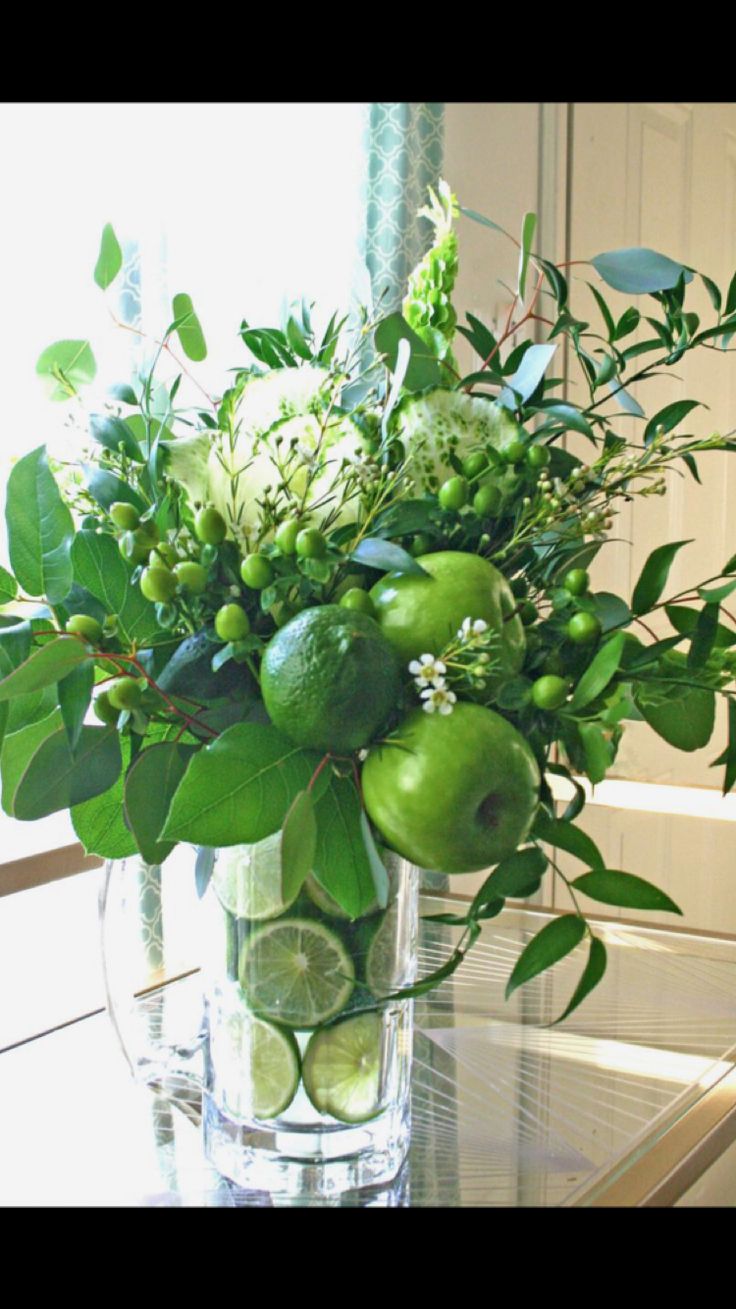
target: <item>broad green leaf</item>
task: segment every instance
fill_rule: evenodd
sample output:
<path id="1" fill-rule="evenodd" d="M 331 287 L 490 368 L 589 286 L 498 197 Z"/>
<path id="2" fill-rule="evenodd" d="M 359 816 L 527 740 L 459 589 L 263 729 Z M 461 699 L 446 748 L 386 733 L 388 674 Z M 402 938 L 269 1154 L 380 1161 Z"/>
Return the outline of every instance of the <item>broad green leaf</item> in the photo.
<path id="1" fill-rule="evenodd" d="M 736 579 L 735 579 L 712 588 L 700 587 L 697 588 L 699 596 L 707 603 L 719 603 L 732 593 L 736 588 Z"/>
<path id="2" fill-rule="evenodd" d="M 634 615 L 644 614 L 657 603 L 665 587 L 672 563 L 680 549 L 691 542 L 693 538 L 661 545 L 651 552 L 642 570 L 633 592 L 631 608 Z"/>
<path id="3" fill-rule="evenodd" d="M 517 851 L 497 865 L 474 898 L 470 913 L 475 909 L 480 910 L 490 901 L 507 898 L 525 898 L 538 890 L 542 876 L 547 868 L 548 860 L 542 851 L 532 846 Z"/>
<path id="4" fill-rule="evenodd" d="M 590 438 L 594 438 L 595 434 L 593 429 L 580 410 L 573 405 L 561 402 L 555 402 L 541 406 L 534 410 L 546 418 L 551 417 L 560 421 L 566 430 L 571 430 L 579 432 Z"/>
<path id="5" fill-rule="evenodd" d="M 99 255 L 94 271 L 94 280 L 103 291 L 114 281 L 121 269 L 123 260 L 121 248 L 112 226 L 109 222 L 103 229 Z"/>
<path id="6" fill-rule="evenodd" d="M 66 730 L 62 728 L 42 741 L 28 763 L 18 782 L 13 798 L 13 816 L 24 821 L 32 821 L 72 806 L 103 792 L 113 785 L 120 771 L 122 762 L 119 738 L 115 728 L 97 727 L 83 727 L 75 754 L 71 754 Z"/>
<path id="7" fill-rule="evenodd" d="M 207 349 L 200 322 L 194 310 L 191 298 L 187 293 L 179 293 L 173 297 L 173 312 L 175 320 L 180 320 L 177 331 L 182 348 L 186 356 L 194 362 L 200 362 L 207 357 Z"/>
<path id="8" fill-rule="evenodd" d="M 317 837 L 317 828 L 312 793 L 306 789 L 299 792 L 288 809 L 283 825 L 280 849 L 282 899 L 290 904 L 313 869 Z"/>
<path id="9" fill-rule="evenodd" d="M 516 989 L 553 965 L 573 950 L 585 936 L 586 926 L 584 920 L 577 915 L 566 914 L 552 920 L 535 935 L 522 952 L 515 965 L 506 986 L 505 992 L 507 1000 Z"/>
<path id="10" fill-rule="evenodd" d="M 108 389 L 108 394 L 123 403 L 135 406 L 138 404 L 138 398 L 130 384 L 124 383 L 114 383 Z"/>
<path id="11" fill-rule="evenodd" d="M 417 561 L 404 548 L 379 538 L 364 538 L 348 557 L 357 562 L 385 572 L 389 571 L 429 576 Z"/>
<path id="12" fill-rule="evenodd" d="M 639 294 L 659 292 L 676 286 L 681 277 L 686 283 L 692 280 L 693 274 L 679 263 L 650 249 L 641 247 L 623 249 L 596 255 L 591 261 L 601 278 L 614 289 L 627 294 Z"/>
<path id="13" fill-rule="evenodd" d="M 296 795 L 307 786 L 320 760 L 319 753 L 297 748 L 270 725 L 258 723 L 236 723 L 198 753 L 192 761 L 174 796 L 166 824 L 161 834 L 164 839 L 186 841 L 215 847 L 257 842 L 281 828 L 289 808 Z"/>
<path id="14" fill-rule="evenodd" d="M 108 534 L 85 530 L 80 530 L 74 538 L 71 554 L 75 581 L 102 603 L 107 614 L 117 614 L 123 609 L 130 584 L 130 572 L 121 555 L 115 538 Z"/>
<path id="15" fill-rule="evenodd" d="M 174 794 L 199 748 L 172 742 L 161 742 L 142 750 L 130 767 L 125 778 L 124 791 L 124 806 L 126 822 L 136 839 L 137 845 L 145 862 L 151 865 L 161 865 L 171 852 L 176 842 L 159 840 Z"/>
<path id="16" fill-rule="evenodd" d="M 551 819 L 540 809 L 534 822 L 533 835 L 538 839 L 579 859 L 590 868 L 596 869 L 605 867 L 603 858 L 596 844 L 588 834 L 564 819 Z"/>
<path id="17" fill-rule="evenodd" d="M 55 734 L 63 725 L 60 711 L 56 708 L 54 712 L 39 720 L 5 736 L 0 763 L 0 770 L 2 774 L 2 807 L 5 813 L 12 817 L 14 813 L 14 798 L 16 790 L 29 762 L 41 744 L 48 738 Z"/>
<path id="18" fill-rule="evenodd" d="M 600 648 L 578 682 L 571 700 L 566 708 L 570 712 L 576 712 L 592 701 L 606 688 L 619 667 L 626 635 L 622 632 L 617 632 L 607 641 Z"/>
<path id="19" fill-rule="evenodd" d="M 722 792 L 724 796 L 732 789 L 736 780 L 736 700 L 733 696 L 728 698 L 728 742 L 724 751 L 713 762 L 712 766 L 725 765 L 725 771 Z"/>
<path id="20" fill-rule="evenodd" d="M 49 685 L 60 681 L 77 666 L 83 663 L 93 663 L 89 648 L 75 636 L 61 636 L 32 651 L 28 658 L 0 681 L 0 701 L 37 691 Z"/>
<path id="21" fill-rule="evenodd" d="M 518 283 L 517 281 L 519 299 L 523 303 L 526 290 L 526 282 L 530 253 L 537 222 L 537 217 L 535 213 L 529 212 L 524 215 L 522 224 L 518 274 Z"/>
<path id="22" fill-rule="evenodd" d="M 11 566 L 19 584 L 29 596 L 44 596 L 52 606 L 64 600 L 72 584 L 72 570 L 69 554 L 74 531 L 72 516 L 64 502 L 48 465 L 45 446 L 40 446 L 18 461 L 12 469 L 8 482 L 6 508 L 8 543 Z"/>
<path id="23" fill-rule="evenodd" d="M 58 682 L 58 701 L 71 750 L 75 751 L 79 740 L 84 720 L 91 701 L 95 677 L 94 662 L 90 660 L 74 668 Z"/>
<path id="24" fill-rule="evenodd" d="M 324 794 L 316 806 L 317 837 L 314 864 L 314 874 L 318 882 L 338 903 L 351 918 L 357 918 L 375 903 L 376 896 L 373 876 L 360 821 L 362 807 L 353 779 L 333 776 Z"/>
<path id="25" fill-rule="evenodd" d="M 696 401 L 688 400 L 683 400 L 669 404 L 655 414 L 646 425 L 644 436 L 645 444 L 649 444 L 659 429 L 665 434 L 671 431 L 696 407 L 707 407 Z"/>
<path id="26" fill-rule="evenodd" d="M 65 401 L 76 395 L 80 386 L 90 384 L 96 375 L 96 363 L 89 342 L 85 340 L 57 341 L 42 352 L 37 362 L 36 373 L 41 377 L 49 399 L 56 401 Z"/>
<path id="27" fill-rule="evenodd" d="M 713 691 L 702 688 L 683 688 L 683 694 L 676 699 L 661 700 L 657 703 L 648 698 L 657 688 L 658 683 L 646 681 L 646 691 L 641 683 L 634 691 L 634 701 L 645 719 L 657 734 L 675 748 L 688 752 L 704 747 L 711 738 L 715 721 L 715 695 Z M 662 682 L 660 689 L 664 692 L 671 692 L 673 688 Z"/>
<path id="28" fill-rule="evenodd" d="M 615 906 L 648 910 L 665 910 L 679 914 L 683 913 L 672 899 L 658 888 L 644 879 L 619 870 L 601 869 L 583 874 L 575 879 L 572 884 L 575 888 L 594 900 Z"/>
<path id="29" fill-rule="evenodd" d="M 618 340 L 631 333 L 638 326 L 640 319 L 640 313 L 635 307 L 631 306 L 622 314 L 616 326 L 613 340 Z"/>
<path id="30" fill-rule="evenodd" d="M 18 585 L 14 577 L 5 569 L 0 566 L 0 605 L 5 605 L 11 601 L 16 597 L 18 590 Z"/>
<path id="31" fill-rule="evenodd" d="M 607 952 L 604 944 L 598 937 L 591 937 L 588 959 L 583 973 L 570 1001 L 564 1011 L 555 1021 L 555 1025 L 561 1022 L 574 1011 L 601 980 L 605 972 L 607 963 Z"/>
<path id="32" fill-rule="evenodd" d="M 72 807 L 71 814 L 73 827 L 87 854 L 94 854 L 107 859 L 122 859 L 139 853 L 135 838 L 124 821 L 124 787 L 131 754 L 130 737 L 122 736 L 121 740 L 122 770 L 113 786 L 99 796 Z M 152 724 L 149 730 L 151 736 L 162 735 L 171 728 L 160 724 Z"/>
<path id="33" fill-rule="evenodd" d="M 592 611 L 599 620 L 604 634 L 613 628 L 617 628 L 629 622 L 632 616 L 629 607 L 622 598 L 612 593 L 602 591 L 591 594 L 590 598 L 593 607 Z"/>
<path id="34" fill-rule="evenodd" d="M 90 418 L 90 433 L 93 439 L 105 448 L 116 453 L 122 451 L 129 459 L 140 464 L 144 461 L 141 449 L 132 429 L 127 421 L 107 415 L 93 414 Z"/>
<path id="35" fill-rule="evenodd" d="M 557 348 L 557 344 L 532 344 L 525 352 L 518 368 L 511 377 L 507 378 L 507 385 L 500 393 L 497 399 L 498 403 L 510 409 L 516 409 L 519 404 L 518 395 L 522 403 L 529 399 L 537 388 L 545 373 Z"/>
<path id="36" fill-rule="evenodd" d="M 586 723 L 582 722 L 577 725 L 585 756 L 585 772 L 593 786 L 603 780 L 613 760 L 614 750 L 612 743 L 604 734 L 600 727 L 593 723 Z"/>
<path id="37" fill-rule="evenodd" d="M 676 631 L 686 636 L 691 636 L 696 628 L 699 613 L 697 609 L 682 605 L 667 605 L 664 610 L 670 622 Z M 725 649 L 736 643 L 736 630 L 719 623 L 714 644 L 716 649 Z"/>
<path id="38" fill-rule="evenodd" d="M 389 880 L 387 870 L 377 848 L 370 825 L 364 809 L 361 807 L 360 818 L 360 824 L 373 879 L 375 898 L 380 908 L 385 909 L 388 903 L 389 889 Z"/>
<path id="39" fill-rule="evenodd" d="M 701 667 L 707 662 L 714 645 L 718 627 L 719 604 L 714 602 L 705 604 L 698 618 L 687 658 L 687 668 L 695 669 Z"/>
<path id="40" fill-rule="evenodd" d="M 615 380 L 611 380 L 608 385 L 613 397 L 622 409 L 627 413 L 637 417 L 645 417 L 645 411 L 636 399 L 624 388 L 618 384 Z"/>
<path id="41" fill-rule="evenodd" d="M 145 502 L 135 489 L 127 482 L 106 470 L 100 469 L 92 465 L 82 465 L 82 470 L 85 476 L 85 484 L 88 490 L 97 503 L 104 509 L 108 510 L 112 504 L 121 501 L 132 504 L 143 514 L 145 507 Z"/>
<path id="42" fill-rule="evenodd" d="M 412 351 L 404 380 L 406 390 L 413 392 L 440 385 L 452 376 L 441 364 L 429 348 L 408 325 L 399 312 L 386 316 L 378 325 L 374 334 L 375 347 L 378 354 L 386 357 L 387 366 L 392 373 L 396 370 L 399 353 L 399 343 L 403 340 L 407 340 Z"/>

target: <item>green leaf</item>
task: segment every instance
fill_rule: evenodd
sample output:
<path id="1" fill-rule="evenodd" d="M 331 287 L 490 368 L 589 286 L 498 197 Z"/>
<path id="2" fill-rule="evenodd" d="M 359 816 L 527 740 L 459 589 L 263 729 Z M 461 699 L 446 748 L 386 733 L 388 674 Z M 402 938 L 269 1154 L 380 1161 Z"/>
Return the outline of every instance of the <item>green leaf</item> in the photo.
<path id="1" fill-rule="evenodd" d="M 108 510 L 113 503 L 122 501 L 134 505 L 142 515 L 147 505 L 132 485 L 110 472 L 91 465 L 83 465 L 82 469 L 85 479 L 86 488 L 94 499 L 103 509 Z"/>
<path id="2" fill-rule="evenodd" d="M 373 880 L 376 901 L 381 909 L 387 908 L 389 894 L 389 882 L 388 873 L 376 845 L 370 823 L 363 808 L 361 808 L 360 817 L 361 829 Z"/>
<path id="3" fill-rule="evenodd" d="M 649 421 L 645 429 L 644 438 L 645 444 L 649 444 L 660 427 L 665 434 L 671 431 L 696 407 L 707 407 L 696 401 L 687 400 L 670 403 L 655 414 Z"/>
<path id="4" fill-rule="evenodd" d="M 673 688 L 669 684 L 646 681 L 646 690 L 642 683 L 634 689 L 634 701 L 645 719 L 657 734 L 675 748 L 688 752 L 704 747 L 711 738 L 715 721 L 715 695 L 713 691 L 702 688 L 684 689 L 684 694 L 675 699 L 669 699 L 652 702 L 648 697 L 659 688 L 661 692 L 671 692 Z"/>
<path id="5" fill-rule="evenodd" d="M 13 797 L 13 816 L 24 821 L 33 821 L 91 798 L 112 786 L 120 771 L 122 762 L 118 733 L 115 728 L 97 727 L 83 727 L 77 749 L 72 756 L 66 731 L 63 727 L 42 741 L 30 759 L 19 781 Z"/>
<path id="6" fill-rule="evenodd" d="M 417 561 L 407 551 L 391 542 L 376 538 L 364 538 L 348 557 L 354 561 L 385 572 L 393 571 L 424 576 L 429 576 Z"/>
<path id="7" fill-rule="evenodd" d="M 563 850 L 579 859 L 590 868 L 596 869 L 605 867 L 603 858 L 597 846 L 590 836 L 564 819 L 551 819 L 540 809 L 534 822 L 533 836 L 558 849 Z"/>
<path id="8" fill-rule="evenodd" d="M 403 1000 L 421 996 L 433 990 L 444 980 L 453 974 L 462 963 L 466 955 L 481 932 L 481 925 L 476 922 L 472 922 L 468 925 L 466 943 L 462 949 L 458 947 L 445 963 L 418 982 L 381 998 L 383 1001 L 396 999 Z M 464 919 L 449 914 L 432 916 L 434 921 L 449 921 L 454 920 L 463 923 Z"/>
<path id="9" fill-rule="evenodd" d="M 134 406 L 138 405 L 138 398 L 130 384 L 124 383 L 114 383 L 108 389 L 108 394 L 123 403 Z"/>
<path id="10" fill-rule="evenodd" d="M 706 603 L 698 618 L 687 658 L 687 666 L 692 669 L 699 668 L 705 664 L 713 648 L 718 628 L 718 617 L 720 607 L 718 603 Z"/>
<path id="11" fill-rule="evenodd" d="M 677 632 L 689 637 L 694 632 L 697 622 L 699 610 L 681 605 L 667 605 L 664 610 L 670 622 Z M 716 649 L 725 649 L 736 643 L 736 630 L 731 629 L 719 623 L 714 644 Z"/>
<path id="12" fill-rule="evenodd" d="M 719 603 L 723 600 L 736 589 L 736 579 L 735 579 L 714 588 L 698 587 L 697 590 L 700 597 L 707 603 Z"/>
<path id="13" fill-rule="evenodd" d="M 665 910 L 679 914 L 683 913 L 672 899 L 658 888 L 646 880 L 620 870 L 601 869 L 582 874 L 573 881 L 572 885 L 590 898 L 603 903 L 622 907 L 646 910 Z"/>
<path id="14" fill-rule="evenodd" d="M 20 780 L 29 762 L 41 744 L 63 725 L 60 711 L 56 708 L 54 712 L 39 720 L 5 736 L 0 763 L 0 770 L 2 774 L 2 807 L 6 814 L 12 817 L 14 812 L 14 797 Z"/>
<path id="15" fill-rule="evenodd" d="M 612 288 L 627 294 L 641 294 L 658 292 L 675 287 L 681 277 L 686 283 L 692 280 L 693 274 L 679 263 L 650 249 L 641 247 L 623 249 L 596 255 L 591 261 L 599 275 Z"/>
<path id="16" fill-rule="evenodd" d="M 631 306 L 622 314 L 616 326 L 614 334 L 613 340 L 618 340 L 631 333 L 638 326 L 640 319 L 640 313 L 635 307 Z"/>
<path id="17" fill-rule="evenodd" d="M 80 386 L 89 384 L 93 381 L 97 371 L 96 364 L 89 342 L 85 340 L 57 341 L 42 352 L 36 364 L 36 373 L 41 377 L 49 399 L 53 401 L 65 401 L 76 395 Z"/>
<path id="18" fill-rule="evenodd" d="M 659 600 L 667 581 L 672 563 L 680 549 L 691 542 L 692 539 L 669 543 L 656 548 L 650 554 L 642 570 L 633 592 L 631 608 L 634 615 L 640 615 L 648 611 Z"/>
<path id="19" fill-rule="evenodd" d="M 510 409 L 516 409 L 519 404 L 519 396 L 522 403 L 529 399 L 536 390 L 544 375 L 557 348 L 556 343 L 532 344 L 525 352 L 518 369 L 507 380 L 507 384 L 496 399 L 498 403 Z"/>
<path id="20" fill-rule="evenodd" d="M 215 847 L 257 842 L 281 828 L 289 808 L 296 795 L 307 786 L 320 760 L 319 753 L 297 748 L 270 725 L 258 723 L 235 723 L 196 755 L 174 796 L 162 837 Z"/>
<path id="21" fill-rule="evenodd" d="M 82 641 L 73 636 L 61 636 L 34 650 L 28 658 L 0 681 L 0 702 L 36 691 L 61 680 L 74 668 L 81 663 L 92 663 L 92 657 L 89 650 Z"/>
<path id="22" fill-rule="evenodd" d="M 392 383 L 386 402 L 381 422 L 381 431 L 383 439 L 387 439 L 391 415 L 397 403 L 405 379 L 411 356 L 411 348 L 409 342 L 403 337 L 398 343 L 396 362 L 393 372 Z"/>
<path id="23" fill-rule="evenodd" d="M 402 339 L 408 341 L 411 349 L 411 356 L 403 383 L 407 391 L 413 392 L 440 385 L 450 376 L 424 342 L 407 324 L 400 313 L 396 312 L 383 319 L 378 325 L 374 334 L 375 347 L 378 354 L 385 356 L 388 368 L 393 373 L 397 366 L 399 344 Z"/>
<path id="24" fill-rule="evenodd" d="M 179 321 L 177 332 L 183 351 L 188 358 L 195 362 L 199 362 L 205 359 L 207 355 L 207 349 L 200 322 L 194 310 L 191 298 L 187 293 L 179 293 L 173 297 L 173 312 L 175 320 Z"/>
<path id="25" fill-rule="evenodd" d="M 632 616 L 630 608 L 622 598 L 612 593 L 602 591 L 591 594 L 590 598 L 593 607 L 592 611 L 599 620 L 604 634 L 613 628 L 617 628 L 629 622 Z"/>
<path id="26" fill-rule="evenodd" d="M 584 788 L 573 776 L 566 766 L 558 763 L 548 762 L 545 766 L 545 771 L 563 777 L 573 786 L 574 794 L 563 812 L 562 818 L 565 822 L 572 823 L 578 816 L 584 807 L 586 800 L 586 794 Z M 543 810 L 539 809 L 538 819 L 543 816 Z"/>
<path id="27" fill-rule="evenodd" d="M 333 776 L 325 793 L 316 806 L 317 839 L 314 863 L 314 874 L 318 882 L 338 903 L 351 918 L 357 918 L 374 904 L 376 896 L 373 876 L 360 819 L 362 809 L 359 796 L 352 779 Z"/>
<path id="28" fill-rule="evenodd" d="M 317 827 L 311 790 L 305 789 L 297 794 L 289 807 L 283 824 L 280 854 L 281 862 L 281 879 L 282 897 L 286 903 L 291 903 L 298 893 L 313 867 L 317 840 Z"/>
<path id="29" fill-rule="evenodd" d="M 534 411 L 542 414 L 545 418 L 550 417 L 559 419 L 565 429 L 579 432 L 590 438 L 595 438 L 595 431 L 580 410 L 573 405 L 561 402 L 554 402 L 536 407 Z"/>
<path id="30" fill-rule="evenodd" d="M 578 682 L 571 700 L 566 708 L 570 712 L 575 713 L 596 698 L 607 686 L 618 669 L 625 641 L 625 633 L 618 632 L 602 645 Z"/>
<path id="31" fill-rule="evenodd" d="M 726 301 L 725 310 L 725 314 L 729 315 L 736 310 L 736 273 L 735 273 L 729 285 Z"/>
<path id="32" fill-rule="evenodd" d="M 99 255 L 94 271 L 94 280 L 103 291 L 112 283 L 117 276 L 122 266 L 122 251 L 112 226 L 109 222 L 103 229 Z"/>
<path id="33" fill-rule="evenodd" d="M 145 862 L 151 865 L 161 865 L 175 847 L 176 841 L 163 841 L 159 839 L 173 797 L 199 747 L 170 742 L 161 742 L 141 751 L 130 767 L 125 778 L 123 799 L 126 822 L 136 839 L 137 845 Z"/>
<path id="34" fill-rule="evenodd" d="M 564 1011 L 555 1021 L 555 1025 L 561 1022 L 574 1011 L 601 980 L 606 970 L 607 962 L 607 952 L 604 944 L 598 937 L 592 937 L 590 942 L 589 955 L 584 971 L 569 1003 Z"/>
<path id="35" fill-rule="evenodd" d="M 75 537 L 72 549 L 72 560 L 76 582 L 103 604 L 106 614 L 117 614 L 120 632 L 129 640 L 141 644 L 155 635 L 160 629 L 154 605 L 148 602 L 142 594 L 139 587 L 132 584 L 130 570 L 120 554 L 115 539 L 108 534 L 82 530 Z"/>
<path id="36" fill-rule="evenodd" d="M 0 566 L 0 605 L 5 605 L 11 601 L 16 597 L 18 590 L 18 585 L 14 577 L 5 569 Z"/>
<path id="37" fill-rule="evenodd" d="M 722 792 L 724 796 L 732 789 L 736 780 L 736 699 L 729 697 L 728 702 L 728 742 L 724 751 L 713 762 L 712 766 L 725 765 L 725 771 Z"/>
<path id="38" fill-rule="evenodd" d="M 484 909 L 488 902 L 498 899 L 513 898 L 524 898 L 535 893 L 539 888 L 540 882 L 549 862 L 543 852 L 536 847 L 532 846 L 517 851 L 498 864 L 475 896 L 470 912 L 472 918 L 474 911 Z"/>
<path id="39" fill-rule="evenodd" d="M 553 965 L 573 950 L 580 942 L 585 934 L 585 921 L 577 915 L 566 914 L 552 920 L 536 934 L 523 950 L 514 967 L 506 986 L 505 992 L 507 1000 L 516 989 Z"/>
<path id="40" fill-rule="evenodd" d="M 613 397 L 625 412 L 637 417 L 645 417 L 645 411 L 635 398 L 614 380 L 608 383 Z"/>
<path id="41" fill-rule="evenodd" d="M 593 786 L 603 780 L 613 760 L 614 750 L 612 743 L 595 723 L 578 723 L 578 729 L 585 756 L 585 772 Z"/>
<path id="42" fill-rule="evenodd" d="M 58 700 L 71 751 L 75 751 L 79 740 L 85 716 L 90 705 L 95 676 L 94 664 L 91 659 L 84 664 L 80 664 L 58 682 Z"/>
<path id="43" fill-rule="evenodd" d="M 526 288 L 526 281 L 530 254 L 538 217 L 532 212 L 526 212 L 522 224 L 518 274 L 518 291 L 519 299 L 523 304 Z"/>
<path id="44" fill-rule="evenodd" d="M 616 336 L 616 329 L 612 315 L 608 306 L 603 297 L 593 284 L 587 283 L 597 303 L 605 324 L 609 342 L 612 342 Z"/>
<path id="45" fill-rule="evenodd" d="M 144 462 L 142 451 L 128 422 L 108 415 L 92 414 L 90 418 L 90 434 L 94 440 L 105 448 L 117 453 L 121 450 L 131 460 L 138 463 Z"/>
<path id="46" fill-rule="evenodd" d="M 716 313 L 720 314 L 722 302 L 722 298 L 720 290 L 715 282 L 701 272 L 700 276 L 708 294 Z"/>
<path id="47" fill-rule="evenodd" d="M 72 570 L 69 555 L 74 529 L 71 513 L 64 503 L 48 465 L 45 446 L 40 446 L 18 461 L 12 469 L 8 480 L 6 510 L 10 562 L 19 584 L 30 596 L 44 596 L 53 606 L 64 599 L 72 584 Z"/>
<path id="48" fill-rule="evenodd" d="M 131 749 L 130 737 L 123 736 L 121 740 L 122 770 L 113 786 L 103 793 L 72 808 L 71 815 L 73 827 L 87 854 L 94 854 L 106 859 L 122 859 L 139 853 L 135 838 L 124 821 L 124 792 L 127 769 L 130 763 Z M 169 725 L 151 723 L 148 735 L 155 738 L 171 730 Z"/>
<path id="49" fill-rule="evenodd" d="M 460 205 L 459 208 L 460 213 L 481 225 L 489 228 L 509 237 L 509 233 L 496 223 L 470 208 Z"/>
<path id="50" fill-rule="evenodd" d="M 537 256 L 539 263 L 543 270 L 557 303 L 558 310 L 562 310 L 566 304 L 568 297 L 568 287 L 566 279 L 554 263 Z"/>

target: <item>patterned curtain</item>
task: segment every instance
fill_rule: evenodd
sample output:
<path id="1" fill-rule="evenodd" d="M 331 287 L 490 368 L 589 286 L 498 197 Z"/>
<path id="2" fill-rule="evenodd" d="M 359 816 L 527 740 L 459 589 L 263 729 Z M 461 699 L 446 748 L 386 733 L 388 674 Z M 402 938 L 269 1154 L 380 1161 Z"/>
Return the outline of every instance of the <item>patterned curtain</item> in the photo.
<path id="1" fill-rule="evenodd" d="M 431 238 L 431 225 L 425 218 L 417 219 L 417 210 L 427 202 L 427 186 L 436 188 L 442 171 L 444 105 L 425 103 L 371 103 L 367 109 L 365 146 L 367 161 L 364 254 L 375 302 L 382 293 L 381 307 L 386 313 L 400 308 L 408 275 L 427 249 Z"/>

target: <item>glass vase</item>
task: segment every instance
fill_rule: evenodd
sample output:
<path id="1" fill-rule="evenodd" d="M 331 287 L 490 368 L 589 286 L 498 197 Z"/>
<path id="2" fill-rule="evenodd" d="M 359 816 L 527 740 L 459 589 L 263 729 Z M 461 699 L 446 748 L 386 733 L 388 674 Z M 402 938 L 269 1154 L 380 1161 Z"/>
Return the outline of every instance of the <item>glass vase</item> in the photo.
<path id="1" fill-rule="evenodd" d="M 419 871 L 397 856 L 387 855 L 388 903 L 351 920 L 312 876 L 291 903 L 283 903 L 280 890 L 280 837 L 278 833 L 261 843 L 205 852 L 179 847 L 159 870 L 132 859 L 108 864 L 102 895 L 103 950 L 109 1012 L 135 1077 L 150 1084 L 195 1088 L 200 1095 L 205 1157 L 219 1172 L 247 1190 L 307 1199 L 389 1182 L 401 1169 L 409 1140 L 412 1001 L 386 998 L 415 979 Z M 210 881 L 200 901 L 193 890 L 196 859 Z M 198 982 L 160 986 L 199 966 Z"/>

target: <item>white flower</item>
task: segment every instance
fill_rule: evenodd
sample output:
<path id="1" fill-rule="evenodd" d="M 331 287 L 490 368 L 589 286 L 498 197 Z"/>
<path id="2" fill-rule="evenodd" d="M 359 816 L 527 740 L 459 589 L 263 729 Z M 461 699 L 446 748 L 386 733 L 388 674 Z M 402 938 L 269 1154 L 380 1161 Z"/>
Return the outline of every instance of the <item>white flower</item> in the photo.
<path id="1" fill-rule="evenodd" d="M 369 750 L 366 748 L 361 748 L 358 752 L 358 760 L 363 763 L 367 758 L 369 754 Z"/>
<path id="2" fill-rule="evenodd" d="M 408 666 L 417 685 L 421 688 L 434 686 L 439 687 L 444 686 L 444 675 L 447 671 L 444 663 L 431 654 L 423 654 L 419 660 L 412 660 Z"/>
<path id="3" fill-rule="evenodd" d="M 488 630 L 488 623 L 481 619 L 474 620 L 470 617 L 465 617 L 457 633 L 457 637 L 462 641 L 472 643 L 476 638 L 484 633 Z"/>
<path id="4" fill-rule="evenodd" d="M 443 686 L 436 686 L 422 691 L 420 698 L 424 700 L 423 708 L 425 712 L 430 713 L 437 711 L 442 715 L 447 715 L 451 713 L 458 697 L 455 693 Z"/>

